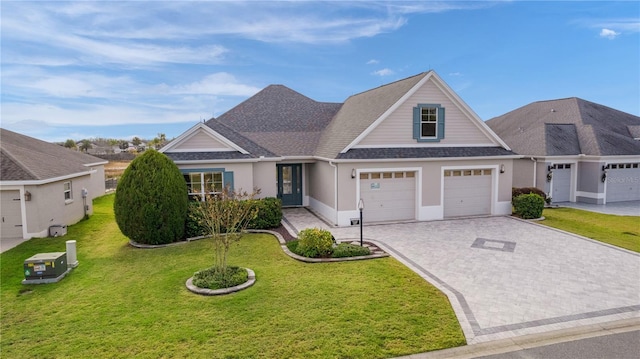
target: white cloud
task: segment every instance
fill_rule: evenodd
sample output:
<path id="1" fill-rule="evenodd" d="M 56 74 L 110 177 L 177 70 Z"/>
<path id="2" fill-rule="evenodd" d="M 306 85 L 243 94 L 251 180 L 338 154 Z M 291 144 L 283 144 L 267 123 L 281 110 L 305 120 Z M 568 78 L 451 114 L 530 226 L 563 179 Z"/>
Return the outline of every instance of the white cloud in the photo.
<path id="1" fill-rule="evenodd" d="M 462 76 L 463 75 L 459 72 L 452 72 L 454 73 L 449 73 L 449 76 L 458 77 Z"/>
<path id="2" fill-rule="evenodd" d="M 603 28 L 600 33 L 600 37 L 607 38 L 611 40 L 617 37 L 620 33 L 610 29 Z"/>
<path id="3" fill-rule="evenodd" d="M 395 73 L 393 70 L 386 68 L 372 72 L 373 75 L 382 76 L 387 76 L 391 75 Z"/>
<path id="4" fill-rule="evenodd" d="M 368 61 L 365 63 L 368 65 L 378 64 L 379 62 L 379 61 L 375 59 L 372 59 Z"/>

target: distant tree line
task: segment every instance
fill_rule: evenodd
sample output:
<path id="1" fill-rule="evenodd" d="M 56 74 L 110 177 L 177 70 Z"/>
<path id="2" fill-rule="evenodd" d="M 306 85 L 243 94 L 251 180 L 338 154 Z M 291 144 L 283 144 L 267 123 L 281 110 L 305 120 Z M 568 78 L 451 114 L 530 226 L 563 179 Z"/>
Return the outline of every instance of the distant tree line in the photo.
<path id="1" fill-rule="evenodd" d="M 87 153 L 94 148 L 94 145 L 99 147 L 112 148 L 116 146 L 122 151 L 142 152 L 148 148 L 152 148 L 158 150 L 168 143 L 167 136 L 163 133 L 158 133 L 158 136 L 150 140 L 146 141 L 138 137 L 133 137 L 130 141 L 122 139 L 104 138 L 93 138 L 76 141 L 72 139 L 68 139 L 63 143 L 58 143 L 58 144 L 67 148 Z M 142 146 L 144 142 L 147 146 Z"/>

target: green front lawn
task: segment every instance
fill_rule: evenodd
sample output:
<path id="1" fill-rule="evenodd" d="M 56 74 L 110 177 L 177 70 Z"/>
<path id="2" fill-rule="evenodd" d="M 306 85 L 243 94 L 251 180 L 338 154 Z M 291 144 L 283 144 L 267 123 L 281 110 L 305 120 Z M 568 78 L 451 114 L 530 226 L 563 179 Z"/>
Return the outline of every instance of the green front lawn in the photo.
<path id="1" fill-rule="evenodd" d="M 603 214 L 581 210 L 568 208 L 550 208 L 543 211 L 544 220 L 537 223 L 571 232 L 586 237 L 634 251 L 640 253 L 640 217 L 636 216 L 620 216 Z"/>
<path id="2" fill-rule="evenodd" d="M 230 252 L 229 264 L 249 267 L 255 271 L 258 282 L 249 289 L 223 297 L 207 297 L 195 295 L 186 289 L 184 283 L 194 272 L 212 266 L 212 242 L 208 240 L 154 250 L 133 249 L 118 229 L 113 216 L 113 194 L 94 201 L 94 215 L 88 220 L 69 227 L 67 237 L 34 239 L 1 255 L 1 281 L 0 356 L 9 358 L 44 357 L 171 358 L 175 357 L 206 358 L 375 358 L 397 356 L 463 345 L 465 340 L 450 304 L 444 295 L 393 258 L 351 262 L 309 264 L 296 261 L 284 254 L 275 238 L 265 234 L 247 234 Z M 37 253 L 64 251 L 66 240 L 76 240 L 80 265 L 59 283 L 43 285 L 21 285 L 23 260 Z"/>

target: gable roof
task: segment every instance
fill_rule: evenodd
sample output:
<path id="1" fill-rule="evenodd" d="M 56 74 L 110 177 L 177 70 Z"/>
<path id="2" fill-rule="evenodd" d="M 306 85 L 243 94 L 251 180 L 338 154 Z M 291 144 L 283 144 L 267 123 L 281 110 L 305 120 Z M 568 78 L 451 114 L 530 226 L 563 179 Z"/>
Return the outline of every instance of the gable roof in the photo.
<path id="1" fill-rule="evenodd" d="M 281 156 L 307 156 L 312 155 L 316 148 L 322 132 L 343 104 L 337 103 L 318 102 L 282 85 L 270 85 L 222 115 L 216 119 L 212 119 L 206 122 L 209 127 L 216 128 L 221 124 L 235 131 L 259 146 L 271 152 Z"/>
<path id="2" fill-rule="evenodd" d="M 479 151 L 487 155 L 499 156 L 506 152 L 512 154 L 507 146 L 437 75 L 434 71 L 428 71 L 351 96 L 343 103 L 318 102 L 282 85 L 270 85 L 217 118 L 212 118 L 199 126 L 206 126 L 217 134 L 229 140 L 229 144 L 245 156 L 226 152 L 228 159 L 270 157 L 316 157 L 333 159 L 352 158 L 344 155 L 366 134 L 377 126 L 415 93 L 428 81 L 432 81 L 435 85 L 494 145 L 487 146 L 504 149 L 506 151 Z M 186 140 L 196 129 L 192 128 L 160 150 L 173 159 L 188 161 L 193 160 L 222 159 L 224 155 L 204 155 L 206 148 L 198 156 L 195 149 L 189 154 L 177 148 L 179 142 Z M 365 151 L 358 151 L 357 156 L 380 157 L 379 152 Z M 412 155 L 421 156 L 430 152 L 413 151 L 404 149 L 402 156 Z M 425 147 L 416 143 L 416 147 Z M 460 153 L 455 151 L 451 155 Z"/>
<path id="3" fill-rule="evenodd" d="M 421 80 L 429 73 L 424 72 L 417 75 L 372 89 L 349 97 L 335 117 L 327 127 L 320 139 L 320 144 L 315 152 L 317 156 L 328 158 L 334 158 L 358 136 L 406 94 Z"/>
<path id="4" fill-rule="evenodd" d="M 0 180 L 5 181 L 41 181 L 78 174 L 88 173 L 90 166 L 100 165 L 109 162 L 102 159 L 60 146 L 4 129 L 0 129 Z"/>
<path id="5" fill-rule="evenodd" d="M 485 122 L 516 152 L 522 155 L 547 156 L 570 155 L 581 154 L 599 156 L 634 155 L 640 155 L 640 141 L 634 139 L 634 131 L 640 124 L 640 117 L 636 116 L 601 105 L 575 97 L 570 98 L 535 102 Z"/>

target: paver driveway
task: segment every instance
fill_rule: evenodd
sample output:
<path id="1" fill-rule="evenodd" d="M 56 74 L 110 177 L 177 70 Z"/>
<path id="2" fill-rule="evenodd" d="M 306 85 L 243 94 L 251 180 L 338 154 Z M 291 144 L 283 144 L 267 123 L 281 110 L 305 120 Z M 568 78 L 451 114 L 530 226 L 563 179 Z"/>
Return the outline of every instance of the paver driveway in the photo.
<path id="1" fill-rule="evenodd" d="M 364 238 L 375 241 L 396 258 L 441 290 L 448 296 L 460 322 L 469 344 L 614 320 L 640 317 L 640 254 L 632 252 L 529 222 L 507 217 L 490 217 L 453 220 L 364 226 Z M 338 240 L 359 238 L 359 227 L 340 228 L 330 227 L 304 209 L 286 209 L 285 221 L 296 230 L 312 227 L 329 228 Z"/>

